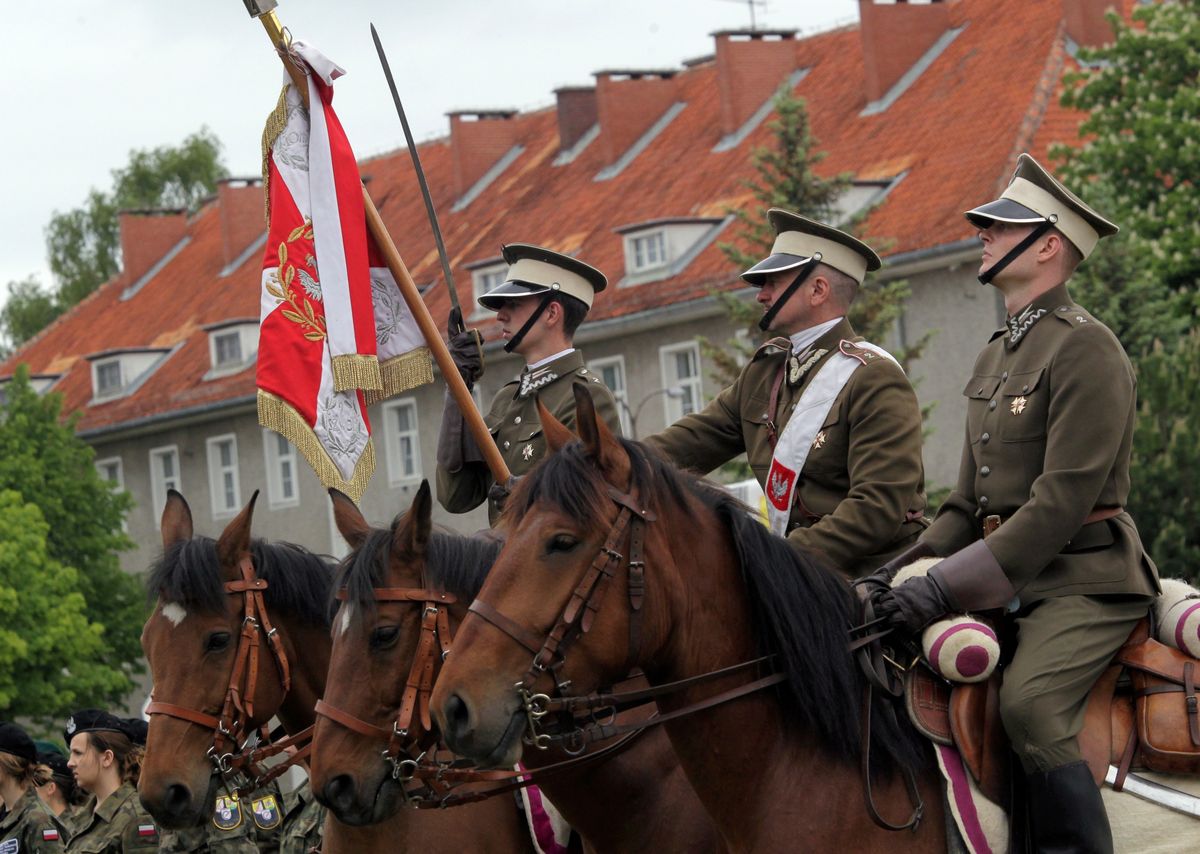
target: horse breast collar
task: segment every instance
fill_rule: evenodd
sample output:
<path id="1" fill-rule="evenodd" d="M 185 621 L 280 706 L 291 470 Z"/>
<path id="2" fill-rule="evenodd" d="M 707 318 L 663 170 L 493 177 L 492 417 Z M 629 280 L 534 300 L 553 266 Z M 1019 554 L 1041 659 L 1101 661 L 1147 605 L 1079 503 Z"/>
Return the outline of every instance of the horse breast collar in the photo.
<path id="1" fill-rule="evenodd" d="M 253 701 L 258 679 L 260 632 L 265 636 L 278 665 L 283 692 L 288 693 L 291 683 L 290 666 L 276 628 L 272 625 L 266 609 L 263 594 L 269 585 L 266 580 L 258 577 L 250 555 L 244 555 L 238 564 L 242 578 L 223 583 L 225 592 L 232 595 L 241 594 L 244 598 L 242 627 L 222 709 L 218 717 L 180 705 L 152 699 L 145 712 L 150 715 L 164 715 L 195 724 L 213 731 L 213 743 L 208 752 L 217 772 L 227 776 L 237 767 L 248 765 L 245 756 L 234 752 L 241 747 L 247 736 L 246 724 L 254 716 Z"/>

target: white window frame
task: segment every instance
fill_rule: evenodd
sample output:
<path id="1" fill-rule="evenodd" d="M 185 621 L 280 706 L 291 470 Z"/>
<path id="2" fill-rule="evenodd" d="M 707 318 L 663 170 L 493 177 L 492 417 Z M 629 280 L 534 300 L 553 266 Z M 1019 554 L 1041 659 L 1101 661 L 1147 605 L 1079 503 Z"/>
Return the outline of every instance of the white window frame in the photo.
<path id="1" fill-rule="evenodd" d="M 272 509 L 298 506 L 300 502 L 298 455 L 295 447 L 286 438 L 272 430 L 264 428 L 262 432 L 263 439 L 264 459 L 267 476 L 268 505 Z M 292 496 L 286 498 L 283 494 L 282 466 L 285 461 L 291 464 Z M 280 441 L 288 448 L 287 453 L 280 453 L 278 449 Z"/>
<path id="2" fill-rule="evenodd" d="M 126 385 L 123 366 L 120 357 L 108 359 L 98 360 L 92 364 L 94 397 L 100 399 L 111 397 L 118 395 L 123 391 Z M 102 389 L 100 379 L 102 369 L 116 365 L 118 380 L 118 384 L 115 388 Z"/>
<path id="3" fill-rule="evenodd" d="M 121 457 L 117 456 L 96 460 L 94 465 L 100 477 L 115 486 L 111 487 L 114 492 L 121 492 L 125 491 L 123 471 L 123 461 Z M 115 471 L 115 477 L 109 479 L 104 471 L 105 467 L 113 467 Z M 122 518 L 122 530 L 128 532 L 128 520 L 123 513 Z"/>
<path id="4" fill-rule="evenodd" d="M 237 441 L 236 435 L 231 433 L 210 437 L 206 440 L 206 451 L 213 519 L 229 518 L 235 516 L 241 507 Z M 226 473 L 232 474 L 233 499 L 232 506 L 223 505 L 223 500 L 225 492 L 224 477 Z M 219 445 L 228 441 L 231 446 L 231 464 L 225 467 L 220 460 Z"/>
<path id="5" fill-rule="evenodd" d="M 238 329 L 234 328 L 214 332 L 210 334 L 211 356 L 211 363 L 213 370 L 224 370 L 245 364 L 246 358 L 243 348 L 242 334 Z M 220 347 L 219 342 L 224 339 L 231 339 L 236 342 L 238 353 L 238 359 L 224 362 L 219 360 Z"/>
<path id="6" fill-rule="evenodd" d="M 622 433 L 625 437 L 634 438 L 632 431 L 630 403 L 628 397 L 628 376 L 626 370 L 625 360 L 623 354 L 589 361 L 588 368 L 593 373 L 609 388 L 617 402 L 617 406 Z M 614 388 L 608 383 L 603 373 L 604 368 L 616 367 L 621 381 L 620 389 Z"/>
<path id="7" fill-rule="evenodd" d="M 692 392 L 694 406 L 691 412 L 697 412 L 703 409 L 703 366 L 699 343 L 693 340 L 659 348 L 662 388 L 678 387 Z M 696 371 L 695 376 L 684 379 L 675 375 L 674 356 L 685 351 L 691 352 L 694 356 Z M 664 415 L 666 425 L 672 424 L 685 414 L 683 398 L 664 394 Z"/>
<path id="8" fill-rule="evenodd" d="M 638 274 L 666 268 L 671 262 L 669 251 L 670 247 L 665 227 L 649 230 L 641 231 L 625 235 L 626 270 L 629 274 Z M 652 260 L 648 251 L 644 259 L 639 259 L 639 246 L 643 245 L 648 248 L 656 243 L 658 258 Z"/>
<path id="9" fill-rule="evenodd" d="M 478 304 L 478 300 L 483 294 L 502 283 L 506 280 L 509 267 L 507 263 L 501 262 L 480 267 L 472 270 L 473 293 L 475 298 L 474 310 L 469 316 L 474 317 L 486 316 L 489 312 Z"/>
<path id="10" fill-rule="evenodd" d="M 384 429 L 389 485 L 393 487 L 408 486 L 420 481 L 422 477 L 422 467 L 419 422 L 419 412 L 415 397 L 403 397 L 386 402 L 383 407 Z M 412 452 L 413 470 L 411 474 L 406 474 L 402 469 L 402 440 L 405 436 L 410 439 Z M 394 412 L 407 407 L 411 412 L 412 426 L 410 430 L 401 432 L 396 425 Z"/>
<path id="11" fill-rule="evenodd" d="M 161 525 L 161 519 L 166 500 L 168 488 L 173 488 L 178 492 L 182 493 L 181 457 L 177 445 L 170 445 L 153 448 L 149 451 L 149 462 L 154 521 L 156 528 Z M 168 455 L 173 456 L 175 468 L 174 483 L 169 485 L 160 475 L 161 466 L 156 465 L 160 459 Z"/>

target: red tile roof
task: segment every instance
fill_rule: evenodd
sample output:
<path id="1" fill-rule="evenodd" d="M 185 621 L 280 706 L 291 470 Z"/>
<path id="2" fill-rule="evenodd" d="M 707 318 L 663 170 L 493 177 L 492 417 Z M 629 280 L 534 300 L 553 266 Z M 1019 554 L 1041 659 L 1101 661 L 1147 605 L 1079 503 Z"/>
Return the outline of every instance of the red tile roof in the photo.
<path id="1" fill-rule="evenodd" d="M 794 89 L 807 101 L 814 135 L 828 156 L 819 167 L 823 174 L 850 172 L 866 180 L 906 175 L 864 223 L 868 236 L 892 255 L 954 243 L 973 234 L 960 212 L 995 195 L 1006 182 L 1020 150 L 1043 159 L 1051 142 L 1074 142 L 1079 116 L 1058 106 L 1059 79 L 1066 61 L 1060 0 L 962 0 L 963 31 L 888 109 L 866 118 L 861 34 L 854 26 L 797 40 L 797 56 L 809 72 Z M 753 174 L 748 155 L 771 138 L 765 121 L 734 149 L 713 153 L 721 134 L 717 65 L 710 59 L 685 68 L 672 78 L 686 107 L 621 174 L 605 182 L 593 179 L 606 165 L 603 147 L 593 142 L 568 165 L 552 165 L 559 150 L 557 117 L 554 108 L 513 116 L 515 140 L 525 151 L 463 211 L 454 212 L 454 172 L 448 138 L 422 144 L 421 154 L 464 305 L 473 301 L 469 263 L 498 256 L 502 242 L 533 242 L 573 253 L 603 270 L 614 284 L 624 275 L 623 244 L 617 226 L 665 218 L 724 216 L 728 207 L 753 203 L 742 183 Z M 258 314 L 261 258 L 257 253 L 224 279 L 220 209 L 214 201 L 188 222 L 189 243 L 130 300 L 119 299 L 129 282 L 120 274 L 0 367 L 0 377 L 10 376 L 17 361 L 28 362 L 35 373 L 66 373 L 55 389 L 64 392 L 67 410 L 84 409 L 80 430 L 89 431 L 253 395 L 253 369 L 205 382 L 210 365 L 205 324 Z M 417 283 L 440 280 L 438 261 L 407 151 L 400 150 L 360 162 L 368 187 Z M 711 286 L 735 287 L 736 273 L 713 242 L 673 278 L 651 284 L 608 289 L 594 306 L 590 319 L 614 318 L 705 296 Z M 91 406 L 91 374 L 84 356 L 106 349 L 151 346 L 180 347 L 130 396 Z M 427 295 L 435 319 L 445 317 L 448 298 L 439 286 Z"/>

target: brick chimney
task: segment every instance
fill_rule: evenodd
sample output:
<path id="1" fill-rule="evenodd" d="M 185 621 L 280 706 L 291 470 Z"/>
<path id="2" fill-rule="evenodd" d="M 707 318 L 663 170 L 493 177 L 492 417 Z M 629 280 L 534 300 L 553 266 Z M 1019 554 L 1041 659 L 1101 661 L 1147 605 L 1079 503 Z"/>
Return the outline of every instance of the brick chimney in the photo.
<path id="1" fill-rule="evenodd" d="M 1115 0 L 1062 0 L 1063 14 L 1067 35 L 1078 44 L 1085 47 L 1098 47 L 1112 43 L 1114 36 L 1112 29 L 1105 17 L 1106 13 L 1111 10 L 1120 12 L 1119 3 Z"/>
<path id="2" fill-rule="evenodd" d="M 264 198 L 261 179 L 256 177 L 246 178 L 227 178 L 218 182 L 217 195 L 221 225 L 224 266 L 228 266 L 244 252 L 266 230 Z"/>
<path id="3" fill-rule="evenodd" d="M 737 30 L 715 32 L 717 78 L 721 102 L 721 132 L 727 135 L 735 132 L 768 100 L 797 65 L 796 30 Z"/>
<path id="4" fill-rule="evenodd" d="M 450 139 L 456 196 L 461 197 L 499 160 L 514 146 L 516 135 L 516 124 L 511 118 L 516 114 L 516 110 L 458 110 L 447 113 L 450 118 Z"/>
<path id="5" fill-rule="evenodd" d="M 956 8 L 961 0 L 859 0 L 860 24 L 866 83 L 867 102 L 877 101 L 916 63 L 944 32 L 954 26 Z"/>
<path id="6" fill-rule="evenodd" d="M 606 163 L 611 164 L 623 155 L 639 137 L 649 129 L 677 99 L 675 70 L 602 70 L 594 73 L 597 80 L 596 97 L 601 130 L 599 140 Z"/>
<path id="7" fill-rule="evenodd" d="M 136 282 L 158 261 L 186 235 L 187 215 L 185 209 L 141 209 L 119 211 L 118 216 L 123 275 L 126 286 Z"/>
<path id="8" fill-rule="evenodd" d="M 560 151 L 569 149 L 597 123 L 598 116 L 596 87 L 591 86 L 569 86 L 556 89 L 557 113 Z"/>

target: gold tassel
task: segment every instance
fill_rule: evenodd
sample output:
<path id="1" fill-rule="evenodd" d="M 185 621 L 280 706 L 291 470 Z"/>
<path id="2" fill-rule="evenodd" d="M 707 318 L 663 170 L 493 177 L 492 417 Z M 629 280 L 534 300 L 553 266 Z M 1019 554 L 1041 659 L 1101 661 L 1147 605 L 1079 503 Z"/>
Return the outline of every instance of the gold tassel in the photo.
<path id="1" fill-rule="evenodd" d="M 291 405 L 271 393 L 260 390 L 256 393 L 259 424 L 278 433 L 290 441 L 310 465 L 324 486 L 336 488 L 358 502 L 364 493 L 376 465 L 376 461 L 373 443 L 369 440 L 356 465 L 354 473 L 350 480 L 346 481 L 307 423 Z"/>
<path id="2" fill-rule="evenodd" d="M 391 358 L 381 363 L 379 368 L 382 379 L 382 390 L 365 391 L 365 396 L 368 406 L 422 385 L 433 382 L 432 358 L 427 347 L 418 347 L 408 352 Z"/>
<path id="3" fill-rule="evenodd" d="M 286 127 L 287 121 L 287 108 L 286 97 L 289 84 L 283 87 L 276 106 L 267 118 L 262 135 L 262 171 L 264 194 L 265 215 L 268 225 L 270 221 L 269 164 L 273 144 Z"/>
<path id="4" fill-rule="evenodd" d="M 340 392 L 354 389 L 369 390 L 381 390 L 383 386 L 377 356 L 360 354 L 344 354 L 332 357 L 332 370 L 335 390 Z"/>

